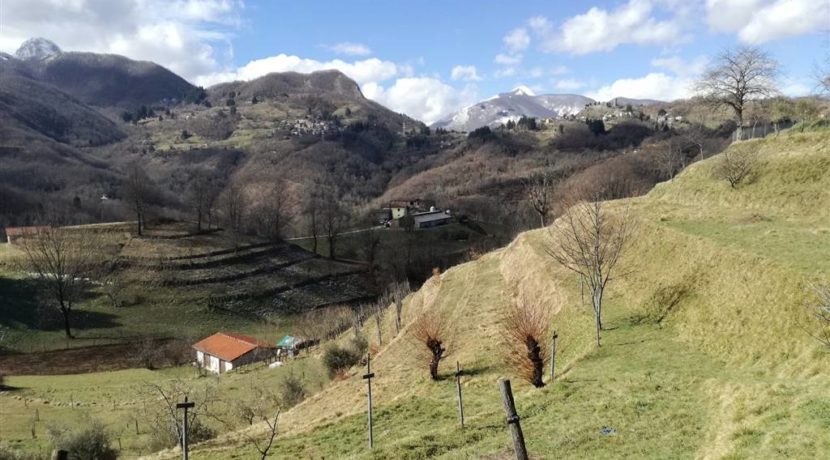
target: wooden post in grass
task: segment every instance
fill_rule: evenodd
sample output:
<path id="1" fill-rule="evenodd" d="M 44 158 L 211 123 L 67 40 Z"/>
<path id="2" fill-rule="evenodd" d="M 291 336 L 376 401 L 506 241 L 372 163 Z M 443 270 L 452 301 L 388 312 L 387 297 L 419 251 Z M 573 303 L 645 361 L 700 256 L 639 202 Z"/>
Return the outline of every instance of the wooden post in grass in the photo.
<path id="1" fill-rule="evenodd" d="M 553 384 L 555 375 L 555 362 L 557 341 L 558 335 L 554 329 L 552 336 L 552 339 L 550 361 L 550 384 Z"/>
<path id="2" fill-rule="evenodd" d="M 526 450 L 525 443 L 520 423 L 520 418 L 516 412 L 515 405 L 512 393 L 510 380 L 502 378 L 499 383 L 505 410 L 507 424 L 510 428 L 515 452 L 517 460 L 528 460 L 528 454 Z"/>
<path id="3" fill-rule="evenodd" d="M 372 399 L 371 384 L 371 380 L 374 376 L 374 373 L 371 372 L 370 361 L 370 354 L 367 354 L 367 372 L 362 378 L 367 380 L 368 392 L 367 391 L 368 399 L 368 437 L 369 449 L 373 449 L 373 431 L 372 408 Z"/>
<path id="4" fill-rule="evenodd" d="M 455 374 L 456 378 L 456 384 L 458 400 L 458 408 L 461 428 L 464 428 L 464 416 L 463 409 L 462 390 L 460 382 L 460 378 L 462 374 L 462 370 L 458 361 L 457 362 L 457 370 Z"/>
<path id="5" fill-rule="evenodd" d="M 64 450 L 57 450 L 57 449 L 52 452 L 51 456 L 51 460 L 68 460 L 68 452 Z"/>
<path id="6" fill-rule="evenodd" d="M 184 403 L 177 403 L 176 406 L 177 409 L 183 409 L 184 413 L 183 418 L 183 426 L 181 444 L 182 452 L 182 456 L 183 460 L 188 460 L 189 457 L 188 452 L 188 419 L 187 415 L 188 413 L 188 409 L 195 407 L 195 402 L 189 402 L 186 395 Z"/>

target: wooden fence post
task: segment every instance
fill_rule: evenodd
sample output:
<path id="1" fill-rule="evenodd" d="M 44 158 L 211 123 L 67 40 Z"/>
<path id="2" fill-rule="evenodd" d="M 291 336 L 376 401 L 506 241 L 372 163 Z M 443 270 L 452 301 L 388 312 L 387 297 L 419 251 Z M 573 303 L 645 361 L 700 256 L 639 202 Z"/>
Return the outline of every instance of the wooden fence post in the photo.
<path id="1" fill-rule="evenodd" d="M 371 380 L 374 376 L 374 373 L 371 372 L 370 363 L 370 354 L 367 354 L 367 372 L 362 378 L 367 380 L 368 392 L 367 391 L 368 407 L 368 438 L 369 448 L 373 450 L 373 430 L 372 407 L 372 403 Z"/>
<path id="2" fill-rule="evenodd" d="M 528 460 L 528 456 L 518 414 L 516 412 L 515 405 L 512 393 L 510 380 L 501 378 L 499 383 L 503 401 L 507 424 L 510 428 L 517 460 Z"/>
<path id="3" fill-rule="evenodd" d="M 461 428 L 464 428 L 464 418 L 463 407 L 462 390 L 460 382 L 460 378 L 462 374 L 462 370 L 458 361 L 457 360 L 456 382 L 457 393 L 458 401 L 458 408 Z"/>
<path id="4" fill-rule="evenodd" d="M 555 362 L 557 346 L 557 341 L 558 335 L 554 329 L 552 336 L 552 340 L 550 362 L 550 384 L 553 384 L 555 375 Z"/>

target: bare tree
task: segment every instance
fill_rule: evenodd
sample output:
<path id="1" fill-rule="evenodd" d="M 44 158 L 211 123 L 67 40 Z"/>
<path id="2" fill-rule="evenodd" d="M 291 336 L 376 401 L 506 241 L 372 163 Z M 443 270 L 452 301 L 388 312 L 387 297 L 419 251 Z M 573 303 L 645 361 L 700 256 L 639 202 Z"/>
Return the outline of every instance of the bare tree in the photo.
<path id="1" fill-rule="evenodd" d="M 212 211 L 218 194 L 219 188 L 213 175 L 204 169 L 197 169 L 192 172 L 190 180 L 190 185 L 186 195 L 186 199 L 195 213 L 197 221 L 197 231 L 201 231 L 203 222 L 207 221 L 207 228 L 210 229 L 212 222 Z"/>
<path id="2" fill-rule="evenodd" d="M 244 223 L 244 218 L 247 206 L 245 194 L 241 185 L 237 182 L 232 182 L 226 189 L 222 197 L 222 205 L 225 222 L 237 241 L 243 231 Z"/>
<path id="3" fill-rule="evenodd" d="M 569 208 L 558 224 L 551 229 L 549 242 L 546 249 L 547 254 L 556 262 L 579 275 L 582 281 L 590 290 L 595 320 L 597 346 L 600 346 L 600 333 L 603 327 L 602 318 L 602 308 L 605 289 L 610 281 L 621 256 L 633 234 L 634 227 L 627 210 L 613 214 L 609 212 L 602 201 L 597 200 L 592 202 L 581 201 Z"/>
<path id="4" fill-rule="evenodd" d="M 136 216 L 137 222 L 137 234 L 142 237 L 146 221 L 148 209 L 156 198 L 156 192 L 153 184 L 146 172 L 136 160 L 128 164 L 125 171 L 126 176 L 125 187 L 125 199 Z"/>
<path id="5" fill-rule="evenodd" d="M 553 196 L 553 188 L 555 181 L 554 175 L 549 171 L 544 171 L 524 180 L 524 188 L 526 196 L 534 211 L 539 215 L 541 228 L 547 226 L 547 218 L 552 206 Z"/>
<path id="6" fill-rule="evenodd" d="M 278 433 L 278 422 L 281 411 L 279 396 L 274 392 L 267 390 L 256 384 L 252 383 L 249 393 L 251 397 L 245 400 L 241 399 L 231 400 L 232 412 L 250 426 L 258 421 L 262 421 L 266 428 L 264 437 L 244 429 L 239 431 L 246 441 L 255 448 L 260 455 L 261 460 L 265 460 L 268 456 Z M 231 421 L 219 419 L 230 430 L 236 429 L 236 424 Z"/>
<path id="7" fill-rule="evenodd" d="M 290 210 L 291 206 L 289 193 L 283 180 L 279 179 L 270 182 L 259 194 L 257 207 L 255 213 L 261 227 L 260 232 L 275 242 L 280 241 L 283 237 L 285 228 L 290 222 Z"/>
<path id="8" fill-rule="evenodd" d="M 550 358 L 545 346 L 545 341 L 549 335 L 550 323 L 550 316 L 549 309 L 540 301 L 532 301 L 525 299 L 517 299 L 506 311 L 502 320 L 506 345 L 506 360 L 523 378 L 539 389 L 544 386 L 543 377 L 545 365 Z"/>
<path id="9" fill-rule="evenodd" d="M 670 139 L 664 148 L 657 151 L 657 164 L 660 174 L 665 178 L 672 180 L 678 171 L 683 168 L 683 153 L 681 147 L 674 140 Z"/>
<path id="10" fill-rule="evenodd" d="M 312 192 L 309 195 L 305 203 L 304 210 L 306 226 L 308 234 L 312 237 L 312 252 L 316 254 L 318 250 L 318 240 L 320 232 L 320 208 L 321 200 L 317 193 Z"/>
<path id="11" fill-rule="evenodd" d="M 341 202 L 341 198 L 334 187 L 326 187 L 322 196 L 321 209 L 321 228 L 325 236 L 329 246 L 328 250 L 329 252 L 328 257 L 335 260 L 336 254 L 336 246 L 339 237 L 348 221 L 348 216 Z"/>
<path id="12" fill-rule="evenodd" d="M 412 324 L 409 331 L 412 337 L 421 346 L 419 349 L 424 359 L 428 364 L 430 377 L 433 380 L 439 380 L 438 369 L 441 360 L 447 357 L 452 324 L 448 315 L 442 312 L 433 310 L 422 313 Z"/>
<path id="13" fill-rule="evenodd" d="M 194 408 L 188 411 L 188 439 L 192 442 L 202 441 L 213 437 L 214 433 L 202 422 L 203 418 L 210 418 L 215 416 L 210 412 L 210 403 L 215 400 L 213 387 L 208 385 L 201 386 L 197 391 L 190 387 L 186 382 L 177 379 L 163 384 L 148 383 L 143 389 L 147 403 L 143 407 L 145 423 L 150 427 L 155 449 L 167 448 L 183 442 L 183 435 L 182 412 L 176 409 L 176 404 L 187 398 L 195 404 Z"/>
<path id="14" fill-rule="evenodd" d="M 728 182 L 731 188 L 735 188 L 747 177 L 751 174 L 755 166 L 756 160 L 754 153 L 750 152 L 729 152 L 727 149 L 723 154 L 719 162 L 715 165 L 714 172 L 717 177 Z"/>
<path id="15" fill-rule="evenodd" d="M 38 280 L 40 288 L 46 298 L 50 299 L 62 314 L 66 337 L 72 338 L 70 318 L 74 304 L 80 299 L 98 262 L 97 257 L 98 249 L 89 234 L 80 231 L 72 232 L 63 228 L 55 227 L 27 237 L 20 241 L 20 246 L 24 254 L 21 261 L 23 271 L 33 276 Z"/>
<path id="16" fill-rule="evenodd" d="M 779 71 L 779 64 L 764 51 L 756 47 L 742 47 L 723 51 L 706 71 L 697 83 L 696 88 L 705 98 L 708 102 L 715 106 L 727 106 L 732 109 L 737 125 L 738 139 L 741 139 L 744 114 L 747 104 L 750 100 L 771 97 L 776 93 L 775 80 Z"/>
<path id="17" fill-rule="evenodd" d="M 391 286 L 389 290 L 394 301 L 395 305 L 395 316 L 396 334 L 399 333 L 402 325 L 402 315 L 404 303 L 403 304 L 404 299 L 410 292 L 409 282 L 400 282 L 396 281 Z"/>

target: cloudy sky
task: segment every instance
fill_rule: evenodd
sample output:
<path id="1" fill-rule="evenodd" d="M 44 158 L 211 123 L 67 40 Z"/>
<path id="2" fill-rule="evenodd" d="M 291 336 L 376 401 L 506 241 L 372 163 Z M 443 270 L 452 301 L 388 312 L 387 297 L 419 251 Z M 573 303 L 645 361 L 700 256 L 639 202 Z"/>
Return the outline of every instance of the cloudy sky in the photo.
<path id="1" fill-rule="evenodd" d="M 270 1 L 243 0 L 0 0 L 0 51 L 13 52 L 28 37 L 45 37 L 67 50 L 106 52 L 158 62 L 197 84 L 206 86 L 231 79 L 252 79 L 270 72 L 292 70 L 305 72 L 336 67 L 357 81 L 366 96 L 429 123 L 463 106 L 523 84 L 538 93 L 577 93 L 604 100 L 619 96 L 641 98 L 674 99 L 690 95 L 690 85 L 712 56 L 724 48 L 744 44 L 762 46 L 783 64 L 782 90 L 789 95 L 808 94 L 813 88 L 813 67 L 830 53 L 830 0 L 651 0 L 512 2 L 481 0 L 455 1 L 403 0 L 388 2 L 365 0 Z"/>

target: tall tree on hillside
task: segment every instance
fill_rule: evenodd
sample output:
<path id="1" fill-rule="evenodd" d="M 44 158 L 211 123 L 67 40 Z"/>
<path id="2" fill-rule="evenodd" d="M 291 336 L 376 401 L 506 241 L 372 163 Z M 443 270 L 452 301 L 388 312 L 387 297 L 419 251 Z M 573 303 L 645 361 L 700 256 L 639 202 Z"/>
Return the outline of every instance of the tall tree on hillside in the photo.
<path id="1" fill-rule="evenodd" d="M 708 102 L 715 106 L 726 106 L 732 109 L 738 126 L 737 131 L 739 140 L 741 137 L 745 111 L 748 102 L 754 99 L 761 99 L 770 97 L 776 94 L 775 80 L 779 71 L 779 63 L 763 50 L 756 47 L 742 47 L 723 51 L 706 71 L 697 83 L 696 88 L 705 98 Z"/>
<path id="2" fill-rule="evenodd" d="M 319 196 L 316 192 L 311 192 L 306 199 L 304 209 L 305 225 L 308 233 L 312 239 L 312 252 L 316 254 L 318 249 L 318 242 L 320 231 L 320 216 L 321 200 Z"/>
<path id="3" fill-rule="evenodd" d="M 621 256 L 633 235 L 634 226 L 627 211 L 615 213 L 609 212 L 601 200 L 590 202 L 582 201 L 572 205 L 551 230 L 546 252 L 552 259 L 566 268 L 578 274 L 584 284 L 590 290 L 592 306 L 595 314 L 595 322 L 597 346 L 600 346 L 600 333 L 603 327 L 602 318 L 602 311 L 605 289 L 611 280 Z"/>
<path id="4" fill-rule="evenodd" d="M 71 232 L 63 228 L 56 227 L 25 238 L 19 243 L 23 253 L 21 270 L 34 276 L 37 280 L 43 296 L 53 302 L 62 315 L 66 337 L 72 338 L 70 318 L 73 307 L 81 297 L 87 284 L 87 280 L 95 269 L 100 248 L 86 232 Z"/>
<path id="5" fill-rule="evenodd" d="M 242 186 L 237 182 L 232 182 L 225 190 L 222 196 L 221 201 L 225 224 L 231 231 L 237 241 L 243 230 L 244 222 L 244 216 L 247 208 L 246 197 Z"/>
<path id="6" fill-rule="evenodd" d="M 290 220 L 290 207 L 291 209 L 290 197 L 285 182 L 281 179 L 276 179 L 269 182 L 264 188 L 260 190 L 258 198 L 258 204 L 255 212 L 260 226 L 260 233 L 266 236 L 274 242 L 280 241 L 283 237 L 284 231 Z"/>
<path id="7" fill-rule="evenodd" d="M 143 234 L 147 212 L 150 206 L 156 198 L 156 191 L 153 183 L 141 165 L 136 161 L 128 164 L 125 171 L 126 178 L 125 185 L 125 200 L 136 215 L 137 223 L 137 233 L 140 237 Z"/>
<path id="8" fill-rule="evenodd" d="M 329 247 L 327 256 L 331 259 L 335 259 L 336 255 L 336 246 L 339 237 L 348 222 L 348 215 L 341 200 L 341 197 L 334 186 L 328 185 L 322 189 L 320 207 L 321 215 L 321 228 L 327 240 Z"/>
<path id="9" fill-rule="evenodd" d="M 210 229 L 212 222 L 212 213 L 219 189 L 216 179 L 209 171 L 200 168 L 193 171 L 190 178 L 190 184 L 186 195 L 186 199 L 195 214 L 197 222 L 197 231 L 201 231 L 203 222 L 207 222 L 207 228 Z"/>
<path id="10" fill-rule="evenodd" d="M 539 215 L 541 228 L 547 226 L 547 217 L 550 212 L 553 199 L 553 187 L 555 183 L 554 175 L 549 171 L 544 171 L 524 180 L 524 189 L 527 198 L 535 212 Z"/>

